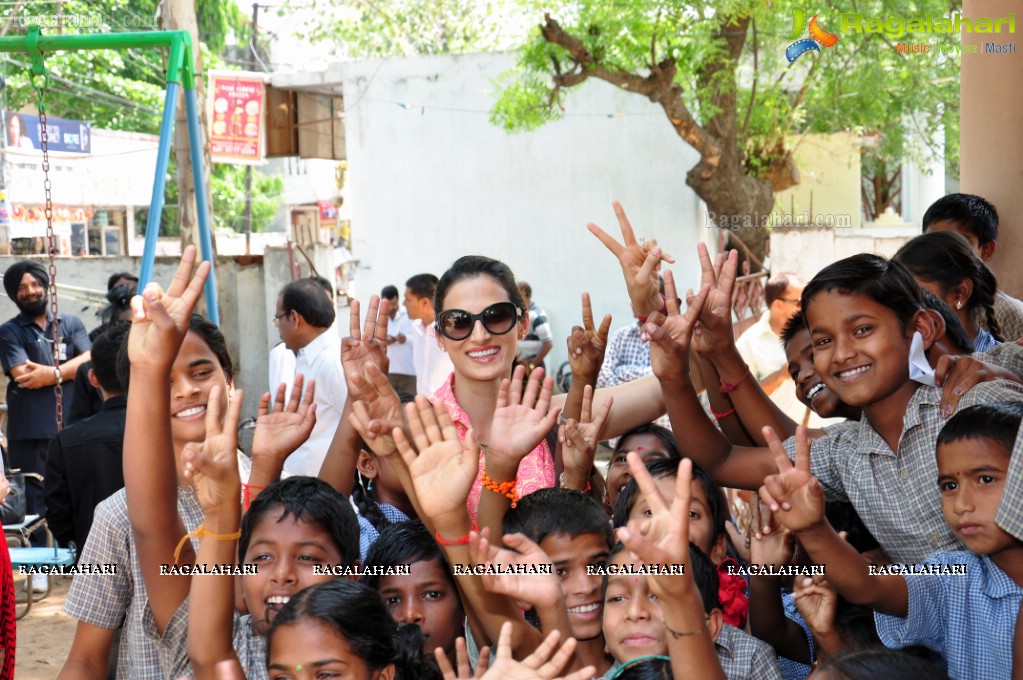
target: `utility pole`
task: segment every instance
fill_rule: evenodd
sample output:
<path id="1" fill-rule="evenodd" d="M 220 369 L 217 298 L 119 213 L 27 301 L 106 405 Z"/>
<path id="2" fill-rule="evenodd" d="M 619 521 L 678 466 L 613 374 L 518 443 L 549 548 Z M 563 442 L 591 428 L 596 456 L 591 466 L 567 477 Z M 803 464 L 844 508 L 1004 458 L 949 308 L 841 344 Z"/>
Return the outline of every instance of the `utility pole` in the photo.
<path id="1" fill-rule="evenodd" d="M 246 168 L 246 175 L 245 186 L 246 190 L 245 231 L 245 255 L 251 255 L 250 247 L 252 228 L 252 190 L 253 170 L 250 163 Z M 249 64 L 251 70 L 255 70 L 258 61 L 257 56 L 257 41 L 259 4 L 254 2 L 253 5 L 251 35 L 250 40 Z"/>
<path id="2" fill-rule="evenodd" d="M 187 30 L 191 36 L 193 47 L 195 81 L 201 140 L 197 140 L 203 151 L 204 178 L 193 178 L 192 171 L 187 123 L 182 94 L 176 107 L 174 139 L 177 174 L 180 236 L 182 248 L 189 244 L 199 245 L 197 211 L 195 199 L 195 190 L 205 191 L 207 195 L 207 205 L 212 208 L 212 198 L 210 190 L 210 175 L 212 168 L 206 105 L 205 82 L 203 75 L 202 56 L 194 0 L 160 0 L 165 30 Z M 214 256 L 216 252 L 216 238 L 213 239 Z"/>

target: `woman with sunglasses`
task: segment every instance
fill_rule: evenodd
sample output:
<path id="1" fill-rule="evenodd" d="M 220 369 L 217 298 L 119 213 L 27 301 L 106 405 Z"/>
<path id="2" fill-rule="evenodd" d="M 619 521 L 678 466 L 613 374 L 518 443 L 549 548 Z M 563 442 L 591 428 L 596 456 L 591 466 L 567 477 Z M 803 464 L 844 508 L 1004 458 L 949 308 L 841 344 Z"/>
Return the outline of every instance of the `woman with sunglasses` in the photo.
<path id="1" fill-rule="evenodd" d="M 553 380 L 545 378 L 541 389 L 542 369 L 536 369 L 523 389 L 524 366 L 512 371 L 519 341 L 528 333 L 529 320 L 513 274 L 504 263 L 482 256 L 466 256 L 457 260 L 438 282 L 434 303 L 438 313 L 435 322 L 440 344 L 451 360 L 454 372 L 432 397 L 446 406 L 461 439 L 473 435 L 482 448 L 479 473 L 468 500 L 470 516 L 476 519 L 484 486 L 495 491 L 487 494 L 488 501 L 508 502 L 542 488 L 553 487 L 556 481 L 553 452 L 546 438 L 555 424 L 557 409 L 548 409 Z M 511 377 L 511 382 L 501 395 L 502 381 Z"/>

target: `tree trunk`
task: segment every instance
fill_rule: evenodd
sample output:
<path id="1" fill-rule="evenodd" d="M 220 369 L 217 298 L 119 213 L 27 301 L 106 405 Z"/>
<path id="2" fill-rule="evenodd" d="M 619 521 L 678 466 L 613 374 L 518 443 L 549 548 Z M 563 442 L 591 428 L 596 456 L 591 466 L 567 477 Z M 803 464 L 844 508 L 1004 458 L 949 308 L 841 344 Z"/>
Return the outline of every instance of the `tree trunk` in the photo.
<path id="1" fill-rule="evenodd" d="M 762 257 L 769 237 L 767 226 L 775 204 L 773 188 L 768 180 L 755 178 L 747 174 L 743 166 L 734 155 L 726 153 L 716 171 L 708 177 L 701 176 L 698 165 L 688 173 L 686 182 L 706 203 L 708 212 L 704 224 L 705 228 L 729 229 L 744 242 L 757 259 Z M 760 262 L 751 262 L 752 271 L 757 271 Z M 746 255 L 740 251 L 740 259 L 747 260 Z"/>
<path id="2" fill-rule="evenodd" d="M 197 104 L 203 157 L 204 175 L 201 185 L 206 194 L 207 204 L 212 212 L 212 199 L 210 189 L 210 174 L 212 166 L 205 99 L 205 85 L 203 77 L 202 58 L 194 0 L 162 0 L 162 12 L 164 19 L 164 27 L 168 30 L 185 30 L 189 32 L 192 40 Z M 183 91 L 177 103 L 175 117 L 174 149 L 177 167 L 179 229 L 182 248 L 191 243 L 199 249 L 198 216 L 195 198 L 195 182 L 192 171 L 187 121 Z M 214 255 L 216 251 L 216 242 L 213 238 Z M 210 230 L 214 226 L 211 217 Z"/>

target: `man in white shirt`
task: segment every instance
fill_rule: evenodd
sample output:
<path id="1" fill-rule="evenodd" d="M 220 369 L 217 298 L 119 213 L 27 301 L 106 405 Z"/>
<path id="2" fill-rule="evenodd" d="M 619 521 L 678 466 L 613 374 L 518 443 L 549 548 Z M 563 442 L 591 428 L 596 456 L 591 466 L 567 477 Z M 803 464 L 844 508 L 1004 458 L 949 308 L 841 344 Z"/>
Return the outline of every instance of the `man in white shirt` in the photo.
<path id="1" fill-rule="evenodd" d="M 813 427 L 820 427 L 820 418 L 798 401 L 793 383 L 787 369 L 787 360 L 780 336 L 782 330 L 787 322 L 800 308 L 800 299 L 805 284 L 799 276 L 790 272 L 781 272 L 771 277 L 765 286 L 765 298 L 767 309 L 759 320 L 742 334 L 735 343 L 740 354 L 749 367 L 751 376 L 758 380 L 764 391 L 778 407 L 797 423 Z"/>
<path id="2" fill-rule="evenodd" d="M 387 343 L 387 355 L 389 363 L 388 379 L 397 393 L 416 394 L 416 380 L 412 341 L 413 323 L 404 307 L 399 304 L 397 287 L 389 285 L 382 289 L 381 298 L 388 301 L 388 311 L 389 315 Z"/>
<path id="3" fill-rule="evenodd" d="M 434 323 L 435 314 L 433 299 L 438 280 L 436 276 L 429 274 L 420 274 L 410 278 L 406 283 L 404 306 L 413 322 L 413 352 L 416 381 L 416 393 L 431 396 L 448 378 L 453 371 L 453 366 L 449 357 L 441 348 L 437 339 Z"/>
<path id="4" fill-rule="evenodd" d="M 285 286 L 278 298 L 274 322 L 287 349 L 296 353 L 295 374 L 302 373 L 306 381 L 315 380 L 316 423 L 308 440 L 287 458 L 283 470 L 294 475 L 317 476 L 340 420 L 347 394 L 347 387 L 342 367 L 340 339 L 337 333 L 331 330 L 335 317 L 334 305 L 317 283 L 308 279 L 300 279 Z"/>
<path id="5" fill-rule="evenodd" d="M 283 341 L 272 348 L 269 354 L 268 369 L 269 379 L 268 384 L 272 399 L 276 397 L 277 390 L 281 382 L 286 384 L 285 401 L 289 400 L 294 379 L 296 372 L 295 368 L 296 360 L 295 353 L 286 346 Z M 324 277 L 314 275 L 307 278 L 319 285 L 332 305 L 334 304 L 334 293 L 331 283 Z M 336 332 L 337 319 L 332 327 Z"/>

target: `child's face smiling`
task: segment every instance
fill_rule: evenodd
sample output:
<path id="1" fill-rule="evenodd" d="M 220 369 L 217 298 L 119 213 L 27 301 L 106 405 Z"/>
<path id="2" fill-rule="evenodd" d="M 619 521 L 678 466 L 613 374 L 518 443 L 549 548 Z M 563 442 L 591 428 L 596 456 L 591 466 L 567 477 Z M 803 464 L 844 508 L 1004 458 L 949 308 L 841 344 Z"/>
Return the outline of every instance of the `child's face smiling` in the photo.
<path id="1" fill-rule="evenodd" d="M 838 398 L 827 386 L 817 372 L 814 363 L 813 346 L 808 329 L 800 329 L 785 347 L 788 371 L 796 385 L 796 394 L 799 401 L 823 418 L 829 418 L 834 416 L 859 419 L 859 409 L 852 409 L 843 403 Z"/>
<path id="2" fill-rule="evenodd" d="M 199 334 L 189 331 L 186 335 L 171 369 L 171 428 L 174 450 L 179 453 L 187 442 L 203 442 L 206 437 L 205 418 L 210 392 L 214 386 L 220 386 L 221 413 L 226 413 L 228 400 L 229 384 L 217 357 Z"/>
<path id="3" fill-rule="evenodd" d="M 277 613 L 295 593 L 309 586 L 331 580 L 335 577 L 328 571 L 322 574 L 314 573 L 314 565 L 337 565 L 344 561 L 331 536 L 319 526 L 304 520 L 296 520 L 293 514 L 282 520 L 283 508 L 273 508 L 253 527 L 251 541 L 242 562 L 257 565 L 257 574 L 241 576 L 242 590 L 248 610 L 252 617 L 255 632 L 265 634 Z"/>
<path id="4" fill-rule="evenodd" d="M 454 649 L 456 638 L 464 635 L 464 612 L 457 591 L 438 560 L 430 559 L 410 564 L 410 575 L 383 576 L 379 582 L 379 592 L 390 614 L 398 623 L 419 625 L 424 635 L 424 655 L 432 657 L 435 649 L 441 646 L 450 657 Z"/>
<path id="5" fill-rule="evenodd" d="M 587 574 L 587 567 L 603 565 L 610 550 L 604 535 L 596 533 L 585 533 L 573 538 L 566 533 L 546 535 L 539 545 L 546 552 L 560 578 L 563 597 L 571 625 L 573 637 L 581 641 L 595 638 L 600 635 L 603 609 L 601 598 L 601 576 Z"/>
<path id="6" fill-rule="evenodd" d="M 392 680 L 395 672 L 394 666 L 390 665 L 378 671 L 371 671 L 366 664 L 352 649 L 347 640 L 329 626 L 315 619 L 305 618 L 277 628 L 270 642 L 268 673 L 271 680 L 320 680 L 325 677 L 340 680 Z"/>
<path id="7" fill-rule="evenodd" d="M 840 400 L 853 407 L 861 407 L 865 410 L 890 408 L 887 399 L 894 396 L 907 403 L 917 385 L 908 380 L 908 360 L 910 339 L 904 331 L 894 311 L 861 293 L 820 292 L 813 297 L 806 311 L 813 347 L 815 367 L 827 386 Z"/>
<path id="8" fill-rule="evenodd" d="M 667 643 L 662 622 L 661 608 L 655 596 L 650 592 L 646 575 L 617 574 L 609 575 L 604 607 L 603 630 L 608 651 L 617 662 L 624 663 L 644 655 L 667 654 Z M 640 564 L 629 559 L 627 550 L 622 550 L 612 559 L 611 564 Z"/>
<path id="9" fill-rule="evenodd" d="M 1016 548 L 1015 552 L 1020 551 L 1020 543 L 994 523 L 1001 497 L 1010 457 L 1003 444 L 991 438 L 969 438 L 942 444 L 937 448 L 938 483 L 941 494 L 943 513 L 947 523 L 959 539 L 974 553 L 989 555 L 997 565 L 1008 556 L 1004 552 L 1008 548 Z"/>
<path id="10" fill-rule="evenodd" d="M 666 459 L 670 456 L 665 445 L 655 434 L 646 433 L 630 435 L 623 441 L 619 442 L 608 466 L 606 479 L 608 500 L 612 509 L 621 492 L 632 478 L 628 468 L 626 457 L 629 451 L 636 451 L 644 465 L 656 460 Z"/>

